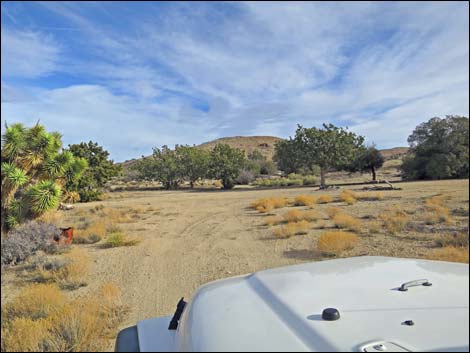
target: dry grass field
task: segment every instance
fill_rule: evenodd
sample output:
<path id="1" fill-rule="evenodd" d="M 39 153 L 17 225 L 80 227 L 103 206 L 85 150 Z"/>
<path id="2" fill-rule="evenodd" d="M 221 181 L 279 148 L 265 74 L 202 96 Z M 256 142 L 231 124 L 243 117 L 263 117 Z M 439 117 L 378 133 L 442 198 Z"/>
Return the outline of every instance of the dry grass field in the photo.
<path id="1" fill-rule="evenodd" d="M 320 192 L 314 188 L 293 188 L 266 190 L 237 189 L 230 191 L 167 191 L 117 192 L 109 194 L 105 201 L 74 205 L 75 209 L 64 212 L 50 220 L 61 226 L 73 226 L 79 243 L 72 246 L 83 251 L 90 260 L 89 268 L 83 279 L 88 284 L 69 293 L 74 297 L 83 297 L 97 292 L 103 283 L 116 283 L 122 292 L 122 301 L 131 308 L 120 326 L 124 327 L 142 319 L 174 313 L 176 303 L 182 296 L 189 298 L 197 287 L 210 281 L 269 268 L 336 257 L 375 255 L 402 257 L 431 258 L 468 262 L 469 192 L 469 180 L 418 182 L 397 184 L 402 190 L 378 192 L 362 191 L 360 186 Z M 24 284 L 18 280 L 18 271 L 6 271 L 2 277 L 2 300 L 10 300 Z"/>

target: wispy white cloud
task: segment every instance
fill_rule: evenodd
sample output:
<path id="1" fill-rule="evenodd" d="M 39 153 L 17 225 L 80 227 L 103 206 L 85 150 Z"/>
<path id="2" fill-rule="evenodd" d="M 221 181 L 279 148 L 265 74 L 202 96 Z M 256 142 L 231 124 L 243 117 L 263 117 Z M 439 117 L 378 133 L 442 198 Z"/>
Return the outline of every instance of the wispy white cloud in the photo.
<path id="1" fill-rule="evenodd" d="M 2 78 L 14 77 L 35 78 L 47 75 L 55 71 L 59 63 L 60 47 L 49 35 L 38 32 L 28 31 L 12 31 L 2 28 L 1 33 L 1 70 Z"/>

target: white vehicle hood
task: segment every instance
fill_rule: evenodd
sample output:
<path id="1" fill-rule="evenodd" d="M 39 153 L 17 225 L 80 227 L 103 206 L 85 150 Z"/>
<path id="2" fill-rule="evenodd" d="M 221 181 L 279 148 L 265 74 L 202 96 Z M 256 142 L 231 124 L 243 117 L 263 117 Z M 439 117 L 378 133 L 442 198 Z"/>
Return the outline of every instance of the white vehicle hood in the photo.
<path id="1" fill-rule="evenodd" d="M 469 288 L 468 265 L 433 261 L 379 257 L 354 257 L 285 267 L 258 272 L 250 275 L 216 281 L 199 288 L 183 312 L 177 331 L 165 330 L 170 318 L 146 320 L 138 323 L 140 351 L 362 351 L 378 351 L 371 348 L 378 343 L 383 343 L 387 351 L 469 351 Z M 397 290 L 403 282 L 427 278 L 432 286 L 415 286 L 404 292 Z M 333 321 L 322 320 L 322 311 L 326 308 L 336 308 L 340 314 L 340 319 Z M 403 323 L 411 319 L 415 325 L 410 326 Z"/>

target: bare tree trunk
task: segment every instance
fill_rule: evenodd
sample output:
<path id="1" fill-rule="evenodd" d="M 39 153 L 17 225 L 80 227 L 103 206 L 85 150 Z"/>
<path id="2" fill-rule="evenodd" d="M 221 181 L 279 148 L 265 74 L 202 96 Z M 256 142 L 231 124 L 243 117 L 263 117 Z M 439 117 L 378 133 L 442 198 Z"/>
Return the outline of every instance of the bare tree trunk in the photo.
<path id="1" fill-rule="evenodd" d="M 322 167 L 320 170 L 320 187 L 323 188 L 326 186 L 325 177 L 325 169 Z"/>
<path id="2" fill-rule="evenodd" d="M 373 181 L 376 181 L 376 172 L 374 167 L 372 167 L 371 172 L 372 170 Z"/>

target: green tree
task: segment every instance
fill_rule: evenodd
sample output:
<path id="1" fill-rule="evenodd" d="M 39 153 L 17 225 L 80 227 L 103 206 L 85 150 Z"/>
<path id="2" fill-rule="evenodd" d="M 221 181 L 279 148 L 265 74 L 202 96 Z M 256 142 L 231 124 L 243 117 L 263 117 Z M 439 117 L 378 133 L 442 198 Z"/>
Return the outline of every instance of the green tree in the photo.
<path id="1" fill-rule="evenodd" d="M 177 158 L 180 162 L 182 176 L 190 182 L 190 187 L 193 188 L 196 181 L 200 179 L 205 177 L 207 173 L 209 161 L 209 153 L 205 150 L 200 148 L 180 145 L 180 146 L 177 145 L 175 149 Z"/>
<path id="2" fill-rule="evenodd" d="M 314 128 L 305 128 L 300 125 L 298 125 L 293 143 L 295 147 L 293 152 L 297 154 L 296 158 L 301 161 L 303 166 L 312 171 L 316 166 L 320 166 L 321 187 L 326 187 L 326 173 L 332 169 L 346 169 L 349 164 L 355 159 L 359 151 L 363 148 L 364 138 L 353 133 L 343 128 L 337 127 L 331 124 L 323 124 L 323 129 Z"/>
<path id="3" fill-rule="evenodd" d="M 405 179 L 436 179 L 459 178 L 469 178 L 469 118 L 467 117 L 450 115 L 443 119 L 435 117 L 424 123 L 417 126 L 413 132 L 408 138 L 410 148 L 404 159 L 402 167 L 402 177 Z"/>
<path id="4" fill-rule="evenodd" d="M 273 175 L 276 171 L 276 167 L 274 163 L 266 158 L 260 151 L 254 149 L 248 156 L 245 168 L 250 171 L 256 176 L 260 175 Z"/>
<path id="5" fill-rule="evenodd" d="M 278 141 L 275 145 L 275 151 L 273 159 L 277 165 L 277 167 L 287 175 L 293 173 L 298 173 L 303 167 L 303 163 L 301 159 L 301 152 L 297 150 L 299 147 L 295 140 L 291 138 L 288 140 L 282 140 Z"/>
<path id="6" fill-rule="evenodd" d="M 209 169 L 209 175 L 216 179 L 221 179 L 224 189 L 230 189 L 234 187 L 235 180 L 239 175 L 246 161 L 244 151 L 234 148 L 233 148 L 226 144 L 217 144 L 211 152 L 210 154 Z"/>
<path id="7" fill-rule="evenodd" d="M 82 176 L 73 182 L 67 183 L 66 188 L 69 191 L 73 191 L 79 193 L 80 201 L 85 202 L 94 201 L 99 199 L 102 193 L 102 189 L 111 178 L 117 176 L 122 172 L 122 168 L 111 160 L 108 159 L 110 153 L 94 142 L 90 141 L 87 143 L 73 144 L 68 146 L 68 150 L 76 157 L 82 158 L 86 160 L 89 167 L 82 175 Z"/>
<path id="8" fill-rule="evenodd" d="M 376 170 L 382 167 L 385 161 L 383 156 L 380 151 L 373 145 L 366 148 L 359 150 L 357 158 L 353 162 L 349 169 L 352 171 L 371 172 L 373 181 L 376 181 Z"/>
<path id="9" fill-rule="evenodd" d="M 165 145 L 161 149 L 157 148 L 153 148 L 153 152 L 152 156 L 146 158 L 142 156 L 142 160 L 136 162 L 133 168 L 138 171 L 138 178 L 144 180 L 156 180 L 161 182 L 165 189 L 177 189 L 184 178 L 182 165 L 175 150 L 172 150 Z"/>
<path id="10" fill-rule="evenodd" d="M 1 158 L 1 226 L 3 232 L 26 220 L 36 218 L 48 211 L 57 208 L 60 202 L 65 185 L 79 178 L 88 166 L 86 160 L 74 157 L 71 152 L 62 150 L 61 135 L 57 132 L 47 132 L 44 127 L 38 123 L 30 129 L 20 124 L 15 124 L 6 127 L 6 132 L 2 135 Z"/>

